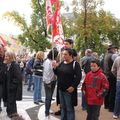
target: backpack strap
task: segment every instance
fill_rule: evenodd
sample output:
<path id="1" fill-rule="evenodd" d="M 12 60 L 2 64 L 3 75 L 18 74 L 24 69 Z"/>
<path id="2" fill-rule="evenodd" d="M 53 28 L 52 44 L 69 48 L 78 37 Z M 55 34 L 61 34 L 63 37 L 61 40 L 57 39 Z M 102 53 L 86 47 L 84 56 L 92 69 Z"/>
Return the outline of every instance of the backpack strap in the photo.
<path id="1" fill-rule="evenodd" d="M 74 61 L 73 64 L 73 70 L 75 70 L 75 65 L 76 61 Z"/>

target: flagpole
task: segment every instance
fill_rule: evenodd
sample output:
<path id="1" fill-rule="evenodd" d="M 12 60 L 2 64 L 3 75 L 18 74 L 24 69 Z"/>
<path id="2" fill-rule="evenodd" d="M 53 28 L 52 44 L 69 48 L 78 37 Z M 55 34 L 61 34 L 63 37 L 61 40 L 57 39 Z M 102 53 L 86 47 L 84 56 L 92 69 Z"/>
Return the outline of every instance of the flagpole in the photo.
<path id="1" fill-rule="evenodd" d="M 62 46 L 64 43 L 63 44 L 64 38 L 63 33 L 63 29 L 61 29 L 62 25 L 61 22 L 60 9 L 60 5 L 59 0 L 46 0 L 46 11 L 47 25 L 48 31 L 50 24 L 51 26 L 51 33 L 52 37 L 51 35 L 52 49 L 52 58 L 54 61 L 54 47 L 57 47 L 59 50 L 61 55 L 61 50 L 60 50 Z M 53 14 L 51 4 L 53 5 L 56 4 L 56 8 L 54 12 L 54 16 Z M 60 61 L 62 57 L 61 56 L 60 54 Z"/>
<path id="2" fill-rule="evenodd" d="M 52 43 L 52 60 L 54 60 L 54 43 L 53 34 L 52 29 L 53 31 L 53 26 L 52 24 L 51 29 L 52 37 L 51 35 Z M 53 25 L 53 22 L 52 23 Z"/>

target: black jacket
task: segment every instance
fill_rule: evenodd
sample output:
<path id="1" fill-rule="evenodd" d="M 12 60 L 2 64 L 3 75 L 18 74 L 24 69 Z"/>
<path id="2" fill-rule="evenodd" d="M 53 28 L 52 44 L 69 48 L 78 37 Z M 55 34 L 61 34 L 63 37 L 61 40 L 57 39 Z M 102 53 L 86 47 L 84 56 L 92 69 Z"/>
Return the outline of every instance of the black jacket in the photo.
<path id="1" fill-rule="evenodd" d="M 0 84 L 3 84 L 4 80 L 4 73 L 5 69 L 4 71 L 5 65 L 3 62 L 3 58 L 0 57 Z"/>
<path id="2" fill-rule="evenodd" d="M 3 94 L 4 90 L 3 90 L 5 82 L 5 64 L 3 63 L 3 59 L 4 58 L 0 57 L 0 98 L 4 97 L 3 96 Z"/>
<path id="3" fill-rule="evenodd" d="M 81 70 L 80 66 L 78 62 L 75 62 L 75 66 L 73 69 L 73 65 L 74 61 L 70 62 L 72 63 L 66 64 L 65 65 L 64 61 L 55 69 L 54 70 L 55 74 L 57 75 L 58 85 L 58 89 L 62 91 L 66 91 L 67 93 L 67 89 L 71 86 L 75 88 L 73 89 L 75 89 L 73 93 L 71 93 L 73 98 L 72 101 L 73 105 L 76 106 L 77 104 L 77 87 L 79 84 L 82 77 Z"/>
<path id="4" fill-rule="evenodd" d="M 17 64 L 15 63 L 17 62 L 12 62 L 8 70 L 7 66 L 6 69 L 6 94 L 5 92 L 6 99 L 9 99 L 11 93 L 12 95 L 13 91 L 16 95 L 15 98 L 15 100 L 22 100 L 22 77 L 19 65 Z"/>

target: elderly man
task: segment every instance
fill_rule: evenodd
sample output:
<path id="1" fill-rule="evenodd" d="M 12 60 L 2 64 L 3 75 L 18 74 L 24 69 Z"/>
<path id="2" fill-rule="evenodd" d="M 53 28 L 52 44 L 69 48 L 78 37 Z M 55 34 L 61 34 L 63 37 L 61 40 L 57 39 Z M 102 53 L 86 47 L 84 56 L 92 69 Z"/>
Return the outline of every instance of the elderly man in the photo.
<path id="1" fill-rule="evenodd" d="M 108 49 L 108 53 L 105 55 L 104 62 L 104 72 L 107 77 L 108 80 L 110 84 L 110 88 L 108 93 L 106 97 L 105 98 L 105 102 L 104 103 L 105 109 L 107 109 L 111 112 L 113 112 L 114 108 L 115 100 L 116 84 L 116 77 L 112 74 L 111 70 L 113 63 L 115 59 L 118 55 L 117 56 L 116 51 L 118 48 L 117 47 L 113 45 L 109 45 Z"/>
<path id="2" fill-rule="evenodd" d="M 4 60 L 5 50 L 4 46 L 1 42 L 0 44 L 0 113 L 2 111 L 1 104 L 1 100 L 3 93 L 3 89 L 4 75 L 4 67 L 5 69 L 3 61 Z"/>

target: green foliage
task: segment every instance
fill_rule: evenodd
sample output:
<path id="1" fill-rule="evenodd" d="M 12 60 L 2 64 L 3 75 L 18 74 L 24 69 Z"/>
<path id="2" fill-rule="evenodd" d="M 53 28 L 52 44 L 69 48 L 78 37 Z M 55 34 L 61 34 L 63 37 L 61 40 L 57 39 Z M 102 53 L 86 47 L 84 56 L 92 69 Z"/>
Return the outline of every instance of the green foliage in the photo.
<path id="1" fill-rule="evenodd" d="M 120 21 L 118 20 L 117 24 L 113 26 L 111 30 L 109 31 L 108 36 L 109 40 L 115 45 L 119 47 L 120 45 Z"/>
<path id="2" fill-rule="evenodd" d="M 103 43 L 109 42 L 109 41 L 116 45 L 120 45 L 120 21 L 113 16 L 110 12 L 106 12 L 103 8 L 102 10 L 102 5 L 104 4 L 103 0 L 73 0 L 73 5 L 72 3 L 73 11 L 73 17 L 71 18 L 67 18 L 63 16 L 62 17 L 62 22 L 64 33 L 65 38 L 70 38 L 71 36 L 75 36 L 75 47 L 78 51 L 82 51 L 83 54 L 86 45 L 87 43 L 87 47 L 100 54 L 105 52 L 106 51 L 105 46 Z M 22 43 L 31 49 L 31 51 L 34 50 L 36 51 L 41 50 L 45 51 L 46 49 L 51 47 L 51 45 L 47 39 L 46 25 L 45 14 L 45 0 L 32 0 L 31 6 L 33 10 L 33 12 L 31 16 L 31 24 L 29 25 L 28 26 L 25 19 L 23 15 L 22 17 L 17 11 L 10 12 L 6 12 L 4 16 L 15 22 L 20 28 L 23 32 L 19 37 Z M 64 3 L 62 0 L 62 2 L 60 1 L 63 7 Z M 66 9 L 68 12 L 69 8 L 67 5 Z M 86 37 L 87 42 L 86 44 L 85 39 Z M 55 6 L 53 6 L 53 9 L 55 9 Z"/>
<path id="3" fill-rule="evenodd" d="M 102 9 L 102 5 L 104 4 L 103 0 L 82 0 L 80 2 L 77 0 L 73 0 L 73 10 L 74 16 L 72 20 L 70 19 L 65 19 L 63 20 L 64 30 L 65 36 L 70 37 L 76 35 L 75 42 L 75 47 L 78 51 L 82 51 L 82 53 L 84 53 L 86 41 L 85 43 L 85 36 L 87 39 L 87 47 L 92 49 L 94 51 L 99 53 L 100 54 L 106 52 L 106 46 L 102 43 L 111 42 L 114 44 L 120 45 L 120 21 L 113 16 L 110 12 L 106 12 L 106 11 Z M 86 17 L 85 14 L 85 8 L 86 10 Z M 86 1 L 86 5 L 85 6 L 85 1 Z M 86 22 L 85 20 L 86 18 Z"/>
<path id="4" fill-rule="evenodd" d="M 3 15 L 6 17 L 10 20 L 14 21 L 19 28 L 23 31 L 23 34 L 19 35 L 19 39 L 23 44 L 24 45 L 30 48 L 31 51 L 36 50 L 34 51 L 38 51 L 40 50 L 44 51 L 47 49 L 45 48 L 50 48 L 51 46 L 50 42 L 47 39 L 46 25 L 45 20 L 46 22 L 45 17 L 45 1 L 43 0 L 39 2 L 39 0 L 32 0 L 32 2 L 31 6 L 33 10 L 33 12 L 31 16 L 31 25 L 27 25 L 26 21 L 23 15 L 22 17 L 17 11 L 7 12 Z"/>

